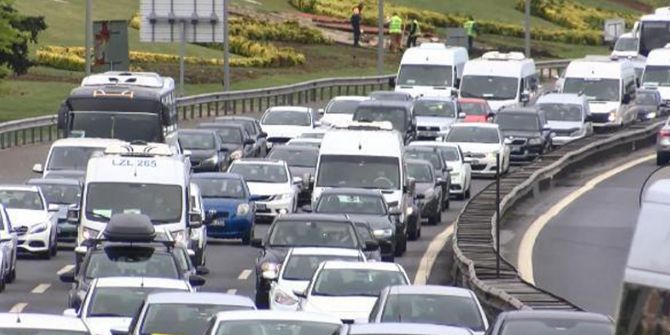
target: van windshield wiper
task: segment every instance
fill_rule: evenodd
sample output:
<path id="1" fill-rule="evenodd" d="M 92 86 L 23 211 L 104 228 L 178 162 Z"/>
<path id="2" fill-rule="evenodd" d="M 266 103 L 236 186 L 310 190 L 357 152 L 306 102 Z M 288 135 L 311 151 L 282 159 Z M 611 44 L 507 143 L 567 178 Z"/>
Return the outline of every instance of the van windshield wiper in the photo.
<path id="1" fill-rule="evenodd" d="M 91 216 L 92 218 L 100 220 L 109 221 L 110 217 L 106 216 L 102 214 L 96 213 L 92 211 L 87 211 L 86 214 L 87 216 Z"/>

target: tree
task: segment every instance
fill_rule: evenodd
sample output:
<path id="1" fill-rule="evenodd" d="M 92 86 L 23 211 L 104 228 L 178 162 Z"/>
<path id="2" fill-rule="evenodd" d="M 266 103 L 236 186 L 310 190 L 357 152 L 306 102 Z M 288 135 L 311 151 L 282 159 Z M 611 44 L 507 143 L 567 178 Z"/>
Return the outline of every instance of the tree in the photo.
<path id="1" fill-rule="evenodd" d="M 13 6 L 14 0 L 0 0 L 0 77 L 7 74 L 10 70 L 17 74 L 24 74 L 33 63 L 29 59 L 28 43 L 37 43 L 38 34 L 47 28 L 44 17 L 33 17 L 21 15 Z"/>

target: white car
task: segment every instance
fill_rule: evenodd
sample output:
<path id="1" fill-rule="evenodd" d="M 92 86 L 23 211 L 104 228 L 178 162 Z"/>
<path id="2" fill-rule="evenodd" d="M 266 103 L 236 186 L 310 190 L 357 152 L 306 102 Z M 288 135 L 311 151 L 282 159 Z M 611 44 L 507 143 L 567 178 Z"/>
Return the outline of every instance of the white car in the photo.
<path id="1" fill-rule="evenodd" d="M 469 198 L 471 193 L 471 175 L 472 169 L 470 164 L 465 161 L 465 157 L 459 145 L 451 143 L 430 141 L 416 141 L 410 143 L 409 147 L 413 146 L 435 148 L 439 150 L 447 166 L 450 170 L 449 173 L 451 180 L 449 194 L 454 195 L 461 199 Z"/>
<path id="2" fill-rule="evenodd" d="M 332 126 L 345 125 L 352 121 L 353 115 L 358 105 L 361 101 L 369 100 L 370 98 L 366 96 L 338 96 L 329 101 L 325 108 L 317 110 L 321 117 L 320 121 L 323 126 Z"/>
<path id="3" fill-rule="evenodd" d="M 0 313 L 0 333 L 5 334 L 30 334 L 87 335 L 91 334 L 85 325 L 81 320 L 63 316 L 47 314 L 19 313 L 8 312 L 10 313 Z"/>
<path id="4" fill-rule="evenodd" d="M 280 334 L 307 334 L 311 335 L 322 334 L 340 334 L 343 324 L 339 319 L 328 315 L 314 313 L 283 311 L 257 310 L 259 311 L 230 311 L 217 313 L 210 322 L 210 327 L 203 335 L 238 335 L 247 334 L 258 335 L 265 334 L 269 335 Z"/>
<path id="5" fill-rule="evenodd" d="M 255 201 L 256 211 L 256 220 L 262 220 L 271 221 L 277 216 L 281 214 L 293 213 L 297 210 L 298 198 L 303 182 L 302 177 L 292 177 L 287 164 L 283 161 L 264 159 L 253 159 L 249 158 L 234 161 L 229 168 L 228 172 L 237 174 L 242 176 L 247 184 L 252 197 Z"/>
<path id="6" fill-rule="evenodd" d="M 260 120 L 261 129 L 268 134 L 267 139 L 269 149 L 273 145 L 286 143 L 291 139 L 297 137 L 303 133 L 314 129 L 318 124 L 314 110 L 308 107 L 290 106 L 279 106 L 266 109 Z"/>
<path id="7" fill-rule="evenodd" d="M 37 186 L 20 185 L 0 185 L 0 202 L 5 208 L 18 238 L 17 246 L 19 251 L 42 256 L 48 260 L 57 253 L 57 231 L 56 214 L 60 208 L 56 204 L 48 205 L 43 195 Z"/>
<path id="8" fill-rule="evenodd" d="M 111 329 L 127 329 L 132 318 L 142 304 L 147 295 L 152 292 L 193 292 L 193 288 L 186 281 L 175 279 L 132 277 L 107 277 L 94 279 L 91 284 L 82 303 L 80 310 L 68 309 L 62 313 L 66 316 L 81 318 L 93 334 L 100 335 L 111 335 Z"/>
<path id="9" fill-rule="evenodd" d="M 279 268 L 279 272 L 273 271 L 268 271 L 262 274 L 266 279 L 275 280 L 271 284 L 269 296 L 270 305 L 270 309 L 275 310 L 297 310 L 299 299 L 294 292 L 304 292 L 307 287 L 312 276 L 321 262 L 335 260 L 354 262 L 366 262 L 365 254 L 359 250 L 338 248 L 315 248 L 307 247 L 305 248 L 294 248 L 289 251 L 282 264 Z"/>
<path id="10" fill-rule="evenodd" d="M 300 138 L 295 138 L 290 140 L 286 143 L 287 145 L 308 146 L 319 148 L 321 145 L 322 139 L 314 138 L 306 138 L 298 137 Z"/>
<path id="11" fill-rule="evenodd" d="M 194 251 L 193 262 L 195 266 L 204 266 L 206 262 L 207 234 L 207 228 L 205 224 L 202 224 L 198 227 L 190 227 L 190 244 L 189 248 Z M 205 212 L 201 192 L 199 186 L 194 183 L 190 183 L 190 195 L 191 207 L 194 213 L 198 213 L 201 215 L 201 219 L 204 218 Z"/>
<path id="12" fill-rule="evenodd" d="M 336 261 L 328 261 L 322 263 L 315 272 L 300 302 L 299 308 L 303 311 L 324 313 L 333 315 L 348 323 L 362 319 L 367 319 L 380 293 L 385 287 L 393 285 L 408 285 L 410 281 L 405 271 L 399 264 L 383 262 L 372 262 L 360 263 Z"/>
<path id="13" fill-rule="evenodd" d="M 453 125 L 444 140 L 445 142 L 454 144 L 460 147 L 465 157 L 464 161 L 471 164 L 472 173 L 476 175 L 495 176 L 496 172 L 497 155 L 499 155 L 500 171 L 503 174 L 509 170 L 510 162 L 510 153 L 509 140 L 504 139 L 497 124 L 481 123 L 459 123 Z"/>
<path id="14" fill-rule="evenodd" d="M 0 292 L 4 289 L 5 284 L 13 282 L 16 277 L 16 271 L 17 239 L 17 235 L 14 231 L 8 214 L 3 205 L 0 204 L 0 245 L 1 263 L 2 267 L 0 267 Z"/>
<path id="15" fill-rule="evenodd" d="M 57 140 L 52 144 L 44 164 L 34 164 L 32 171 L 42 174 L 46 177 L 53 173 L 59 173 L 62 171 L 72 171 L 74 177 L 82 177 L 86 169 L 89 158 L 96 152 L 104 152 L 105 148 L 112 145 L 123 145 L 125 142 L 115 139 L 87 138 L 67 138 Z M 79 176 L 74 175 L 77 170 L 81 175 Z"/>

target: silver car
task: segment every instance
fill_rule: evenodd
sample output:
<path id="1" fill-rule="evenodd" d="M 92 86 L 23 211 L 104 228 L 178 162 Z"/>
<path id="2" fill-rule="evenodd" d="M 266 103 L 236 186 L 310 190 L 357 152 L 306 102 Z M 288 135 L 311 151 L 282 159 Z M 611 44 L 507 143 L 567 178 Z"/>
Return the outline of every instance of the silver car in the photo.
<path id="1" fill-rule="evenodd" d="M 584 137 L 589 136 L 593 133 L 593 127 L 591 121 L 591 115 L 587 98 L 583 95 L 559 93 L 552 93 L 543 96 L 538 99 L 536 103 L 537 107 L 545 112 L 547 122 L 553 134 L 552 141 L 552 145 L 559 146 Z"/>
<path id="2" fill-rule="evenodd" d="M 667 164 L 670 160 L 670 118 L 667 119 L 664 126 L 659 130 L 657 138 L 656 150 L 657 154 L 657 165 L 661 166 Z"/>
<path id="3" fill-rule="evenodd" d="M 0 203 L 0 291 L 4 290 L 5 284 L 13 282 L 16 277 L 16 272 L 17 236 L 13 229 L 8 215 L 4 207 Z"/>
<path id="4" fill-rule="evenodd" d="M 456 101 L 450 97 L 421 97 L 414 103 L 414 114 L 417 121 L 417 138 L 421 140 L 429 140 L 442 139 L 448 131 L 451 125 L 457 121 L 458 106 Z"/>

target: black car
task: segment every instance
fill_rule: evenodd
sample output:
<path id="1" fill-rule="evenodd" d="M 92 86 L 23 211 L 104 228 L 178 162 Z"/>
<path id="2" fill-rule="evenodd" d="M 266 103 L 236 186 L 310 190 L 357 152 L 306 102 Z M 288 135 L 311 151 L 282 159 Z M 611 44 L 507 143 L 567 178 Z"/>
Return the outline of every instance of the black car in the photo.
<path id="1" fill-rule="evenodd" d="M 192 169 L 197 172 L 212 172 L 225 171 L 229 165 L 230 153 L 227 148 L 223 146 L 220 138 L 214 130 L 206 129 L 183 129 L 178 131 L 179 142 L 183 149 L 191 152 L 189 157 Z"/>
<path id="2" fill-rule="evenodd" d="M 406 144 L 416 139 L 416 119 L 413 113 L 413 103 L 410 101 L 392 101 L 371 100 L 361 102 L 357 107 L 353 117 L 353 121 L 366 122 L 372 122 L 385 121 L 390 122 L 393 128 L 402 134 L 405 144 Z"/>
<path id="3" fill-rule="evenodd" d="M 184 249 L 176 246 L 174 242 L 158 238 L 154 227 L 150 220 L 147 216 L 139 214 L 119 214 L 112 216 L 103 233 L 105 239 L 88 239 L 74 252 L 81 252 L 81 248 L 85 248 L 85 255 L 82 262 L 75 268 L 59 275 L 61 282 L 74 284 L 68 294 L 68 307 L 78 309 L 91 282 L 95 278 L 120 276 L 133 277 L 149 277 L 187 280 L 192 286 L 202 286 L 205 280 L 191 271 L 184 263 Z"/>
<path id="4" fill-rule="evenodd" d="M 292 176 L 296 177 L 300 177 L 305 181 L 309 181 L 309 187 L 303 188 L 298 197 L 298 206 L 302 206 L 311 202 L 311 198 L 314 182 L 314 178 L 319 152 L 319 147 L 299 145 L 286 145 L 284 146 L 275 146 L 268 155 L 268 159 L 281 160 L 286 162 Z"/>
<path id="5" fill-rule="evenodd" d="M 214 130 L 220 138 L 221 146 L 226 149 L 228 153 L 227 156 L 230 162 L 241 158 L 254 157 L 254 146 L 256 142 L 254 138 L 249 134 L 243 125 L 236 124 L 214 123 L 201 123 L 198 127 L 198 129 L 207 129 Z"/>
<path id="6" fill-rule="evenodd" d="M 431 163 L 434 169 L 435 175 L 443 181 L 442 186 L 441 210 L 447 210 L 450 206 L 450 201 L 449 194 L 451 178 L 449 168 L 446 163 L 446 159 L 442 155 L 441 151 L 436 148 L 431 148 L 415 146 L 410 146 L 405 149 L 405 158 L 425 160 Z"/>
<path id="7" fill-rule="evenodd" d="M 637 116 L 637 119 L 641 121 L 649 120 L 664 115 L 666 111 L 662 108 L 663 102 L 661 96 L 658 90 L 654 89 L 638 89 L 635 98 L 631 104 L 631 108 Z"/>
<path id="8" fill-rule="evenodd" d="M 428 224 L 435 225 L 441 222 L 441 206 L 440 201 L 442 198 L 442 190 L 445 182 L 440 178 L 436 177 L 432 164 L 426 160 L 412 159 L 406 159 L 408 177 L 414 179 L 416 183 L 416 197 L 418 201 L 418 206 L 422 217 L 428 218 Z"/>
<path id="9" fill-rule="evenodd" d="M 268 152 L 267 139 L 268 134 L 262 131 L 261 125 L 258 120 L 252 117 L 236 116 L 222 116 L 215 119 L 215 123 L 233 124 L 237 124 L 242 125 L 251 137 L 255 139 L 256 143 L 254 145 L 255 156 L 261 158 L 266 156 Z"/>
<path id="10" fill-rule="evenodd" d="M 68 209 L 72 206 L 77 206 L 80 202 L 82 187 L 82 183 L 78 179 L 32 178 L 26 184 L 37 186 L 42 192 L 46 200 L 49 205 L 57 205 L 59 209 L 55 215 L 57 216 L 57 242 L 73 243 L 76 242 L 78 225 L 68 222 L 67 217 Z"/>
<path id="11" fill-rule="evenodd" d="M 369 94 L 370 99 L 374 100 L 383 101 L 410 101 L 414 100 L 411 94 L 406 92 L 386 91 L 374 91 Z"/>
<path id="12" fill-rule="evenodd" d="M 254 238 L 251 243 L 254 247 L 261 249 L 256 261 L 255 269 L 256 279 L 256 291 L 255 300 L 258 308 L 267 308 L 271 281 L 262 277 L 262 272 L 276 270 L 283 261 L 290 248 L 297 247 L 328 247 L 358 249 L 364 251 L 373 251 L 379 248 L 378 243 L 367 242 L 360 236 L 354 223 L 344 215 L 308 214 L 285 214 L 276 218 L 270 227 L 264 239 Z"/>
<path id="13" fill-rule="evenodd" d="M 610 335 L 614 334 L 614 326 L 612 321 L 609 317 L 600 314 L 584 312 L 560 311 L 555 311 L 525 310 L 523 311 L 510 311 L 501 313 L 487 331 L 486 335 L 513 335 L 520 334 L 547 335 L 562 334 L 567 335 L 578 334 L 601 335 Z"/>
<path id="14" fill-rule="evenodd" d="M 382 260 L 387 261 L 393 261 L 395 256 L 401 256 L 406 249 L 407 239 L 407 228 L 399 219 L 400 211 L 396 208 L 390 210 L 380 190 L 365 189 L 331 188 L 323 191 L 314 207 L 309 209 L 320 214 L 346 214 L 353 221 L 366 223 L 372 231 L 373 235 L 379 242 Z"/>
<path id="15" fill-rule="evenodd" d="M 532 160 L 549 151 L 552 146 L 552 134 L 551 129 L 547 123 L 545 112 L 535 107 L 507 107 L 499 110 L 495 117 L 495 123 L 497 123 L 503 136 L 507 139 L 510 144 L 510 160 L 521 161 L 527 161 Z"/>

